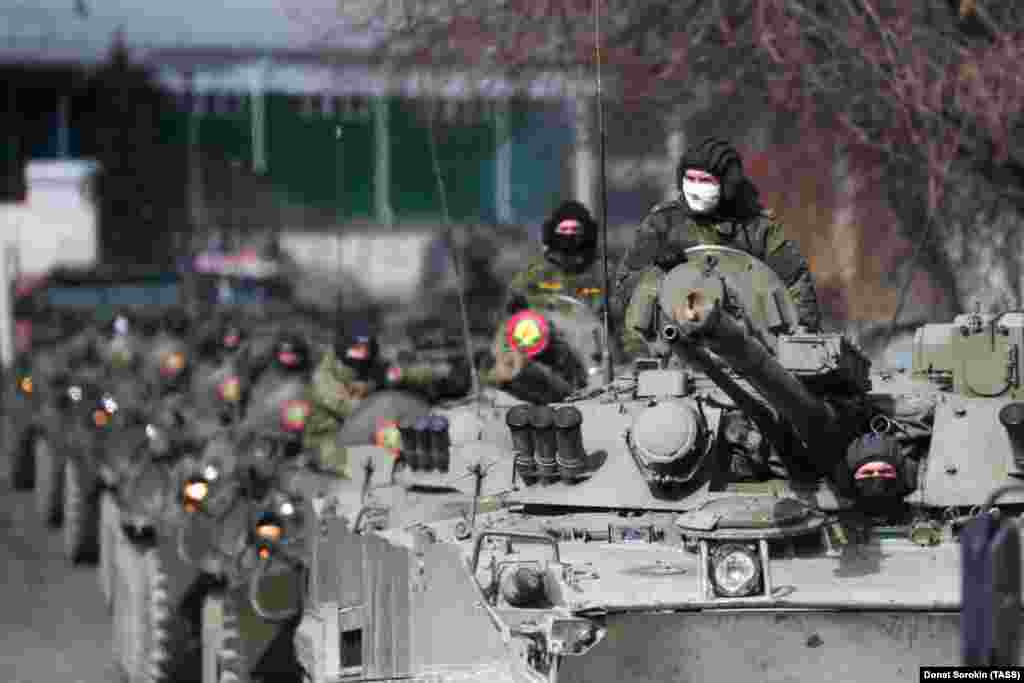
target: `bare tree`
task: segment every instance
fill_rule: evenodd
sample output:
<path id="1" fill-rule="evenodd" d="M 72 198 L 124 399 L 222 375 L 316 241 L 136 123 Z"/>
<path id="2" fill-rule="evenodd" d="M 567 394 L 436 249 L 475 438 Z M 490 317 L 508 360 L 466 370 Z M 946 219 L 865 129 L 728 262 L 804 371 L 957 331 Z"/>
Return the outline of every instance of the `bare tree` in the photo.
<path id="1" fill-rule="evenodd" d="M 994 183 L 1000 183 L 1018 212 L 1024 206 L 1018 181 L 996 171 L 1020 166 L 1024 150 L 1013 137 L 1024 106 L 1024 80 L 1014 66 L 1024 52 L 1024 15 L 1011 4 L 989 13 L 976 2 L 900 2 L 896 0 L 847 0 L 820 4 L 794 0 L 758 0 L 755 20 L 759 46 L 770 56 L 774 70 L 771 86 L 779 103 L 804 112 L 823 112 L 843 130 L 859 173 L 873 187 L 884 187 L 906 234 L 914 243 L 892 322 L 895 326 L 906 302 L 915 267 L 922 264 L 943 287 L 955 309 L 963 309 L 966 293 L 961 285 L 963 266 L 973 260 L 991 260 L 975 252 L 987 242 L 956 239 L 956 224 L 976 224 L 979 212 L 992 216 L 979 205 L 979 199 L 992 200 Z M 1020 305 L 1019 256 L 1005 249 L 1004 269 L 1016 274 L 1014 305 Z"/>
<path id="2" fill-rule="evenodd" d="M 977 291 L 995 283 L 963 277 L 968 272 L 1002 270 L 1001 287 L 1012 294 L 990 304 L 1022 305 L 1019 239 L 1012 227 L 1024 210 L 1024 139 L 1020 135 L 1024 80 L 1018 66 L 1024 54 L 1024 4 L 973 0 L 639 0 L 627 2 L 602 3 L 601 47 L 609 75 L 609 95 L 627 105 L 661 108 L 667 118 L 689 98 L 696 82 L 709 79 L 718 95 L 714 106 L 737 102 L 737 95 L 754 90 L 767 94 L 774 107 L 793 112 L 806 130 L 837 130 L 864 196 L 886 199 L 912 252 L 904 255 L 893 325 L 903 313 L 915 270 L 922 267 L 946 294 L 946 313 L 963 310 Z M 594 0 L 338 0 L 340 13 L 349 24 L 381 35 L 380 50 L 422 60 L 457 59 L 513 71 L 542 62 L 570 68 L 594 61 Z M 871 232 L 876 215 L 860 215 L 857 223 Z"/>

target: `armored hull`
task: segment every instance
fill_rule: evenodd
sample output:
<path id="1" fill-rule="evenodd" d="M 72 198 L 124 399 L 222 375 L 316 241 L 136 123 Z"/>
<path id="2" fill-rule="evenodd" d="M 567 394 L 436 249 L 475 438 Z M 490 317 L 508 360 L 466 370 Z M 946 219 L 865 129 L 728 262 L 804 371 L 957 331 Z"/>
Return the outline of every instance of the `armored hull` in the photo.
<path id="1" fill-rule="evenodd" d="M 989 494 L 1020 472 L 1024 404 L 1017 402 L 1024 319 L 1015 314 L 955 320 L 952 334 L 925 330 L 909 374 L 873 373 L 861 352 L 841 336 L 794 329 L 795 307 L 782 283 L 764 263 L 728 248 L 689 249 L 688 262 L 658 276 L 658 308 L 650 314 L 662 356 L 637 365 L 634 374 L 552 405 L 485 406 L 458 436 L 451 420 L 451 467 L 446 479 L 474 500 L 476 514 L 356 535 L 350 520 L 318 514 L 310 594 L 295 648 L 313 681 L 373 678 L 493 680 L 484 673 L 458 673 L 497 667 L 517 680 L 573 681 L 754 680 L 899 680 L 924 665 L 954 665 L 971 658 L 961 645 L 977 639 L 960 626 L 960 611 L 977 608 L 976 575 L 964 576 L 960 534 L 979 526 Z M 396 481 L 406 490 L 443 481 L 445 474 L 409 467 Z M 1011 552 L 999 563 L 995 584 L 1010 586 L 1024 564 Z M 1003 596 L 1006 624 L 1019 623 L 1020 585 Z M 1000 662 L 1018 661 L 1021 648 L 1013 635 L 1000 645 Z M 402 433 L 402 443 L 424 443 L 418 435 Z M 998 504 L 1024 501 L 1011 491 Z M 454 481 L 467 468 L 478 476 Z"/>
<path id="2" fill-rule="evenodd" d="M 782 551 L 770 560 L 774 597 L 727 602 L 706 596 L 701 583 L 700 556 L 669 545 L 646 542 L 561 541 L 558 545 L 560 565 L 548 586 L 563 593 L 554 605 L 532 609 L 511 607 L 501 599 L 489 610 L 485 594 L 469 576 L 474 542 L 455 540 L 453 525 L 430 525 L 437 539 L 424 548 L 421 536 L 390 534 L 351 536 L 335 526 L 318 542 L 337 550 L 318 560 L 316 589 L 296 647 L 315 681 L 338 680 L 340 675 L 375 677 L 418 675 L 417 680 L 450 680 L 430 672 L 480 670 L 451 680 L 490 680 L 488 668 L 513 671 L 533 642 L 515 635 L 517 626 L 553 614 L 580 617 L 606 631 L 602 640 L 581 656 L 565 657 L 558 669 L 559 681 L 702 681 L 720 677 L 766 681 L 838 680 L 849 681 L 897 680 L 916 673 L 919 666 L 952 666 L 960 663 L 960 550 L 953 542 L 925 549 L 904 538 L 873 537 L 853 551 L 789 557 Z M 544 532 L 567 528 L 602 527 L 616 516 L 579 515 L 542 525 L 534 517 L 495 513 L 478 520 L 486 531 Z M 515 680 L 548 680 L 549 671 L 524 669 Z M 324 651 L 322 642 L 350 642 L 340 653 Z M 922 565 L 934 579 L 922 586 Z"/>

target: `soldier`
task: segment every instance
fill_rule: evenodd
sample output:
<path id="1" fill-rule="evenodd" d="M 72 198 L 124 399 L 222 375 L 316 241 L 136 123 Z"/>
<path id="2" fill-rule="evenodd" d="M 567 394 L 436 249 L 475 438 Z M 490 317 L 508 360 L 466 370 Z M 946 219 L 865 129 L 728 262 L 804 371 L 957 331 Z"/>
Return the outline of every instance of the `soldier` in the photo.
<path id="1" fill-rule="evenodd" d="M 558 207 L 543 225 L 542 242 L 545 250 L 511 281 L 504 315 L 511 317 L 527 309 L 543 309 L 554 305 L 562 313 L 574 316 L 580 312 L 570 303 L 558 299 L 558 294 L 584 303 L 596 316 L 601 313 L 603 306 L 601 279 L 594 266 L 598 243 L 597 224 L 586 207 L 577 201 L 566 201 Z M 483 375 L 484 381 L 498 386 L 514 394 L 521 393 L 517 384 L 525 367 L 532 362 L 539 363 L 562 380 L 562 388 L 549 398 L 550 402 L 560 400 L 570 391 L 585 387 L 588 381 L 588 373 L 577 352 L 570 347 L 561 333 L 552 334 L 547 349 L 539 353 L 531 360 L 526 352 L 511 346 L 504 319 L 498 329 L 494 343 L 495 366 Z"/>
<path id="2" fill-rule="evenodd" d="M 655 266 L 666 272 L 685 260 L 684 249 L 703 244 L 722 245 L 740 249 L 762 260 L 778 274 L 795 301 L 799 315 L 799 325 L 810 331 L 818 331 L 820 324 L 820 314 L 812 276 L 795 242 L 786 239 L 782 227 L 771 212 L 760 205 L 756 188 L 744 174 L 742 160 L 737 151 L 726 141 L 712 137 L 687 150 L 677 166 L 677 185 L 681 197 L 655 206 L 639 226 L 633 244 L 621 261 L 617 272 L 612 303 L 612 312 L 625 317 L 622 339 L 628 353 L 637 353 L 646 348 L 646 342 L 655 339 L 654 329 L 641 320 L 657 295 L 657 272 L 650 267 Z"/>
<path id="3" fill-rule="evenodd" d="M 320 466 L 348 478 L 352 475 L 346 449 L 337 445 L 336 436 L 342 424 L 354 411 L 357 405 L 382 383 L 382 372 L 379 362 L 379 347 L 377 339 L 366 324 L 358 322 L 346 328 L 342 327 L 337 330 L 333 347 L 325 353 L 314 374 L 311 390 L 312 413 L 307 423 L 304 436 L 306 447 L 318 455 Z"/>
<path id="4" fill-rule="evenodd" d="M 206 371 L 218 367 L 230 360 L 234 361 L 236 370 L 240 375 L 244 375 L 247 382 L 251 383 L 255 381 L 261 368 L 251 354 L 249 329 L 238 320 L 225 316 L 206 325 L 197 332 L 194 343 L 199 361 L 206 367 Z"/>

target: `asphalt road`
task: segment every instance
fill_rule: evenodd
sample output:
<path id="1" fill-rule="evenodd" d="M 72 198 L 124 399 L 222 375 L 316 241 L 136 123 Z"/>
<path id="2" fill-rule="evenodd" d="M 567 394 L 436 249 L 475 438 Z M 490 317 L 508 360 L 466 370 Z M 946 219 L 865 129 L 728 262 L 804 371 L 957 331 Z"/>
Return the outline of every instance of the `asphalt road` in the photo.
<path id="1" fill-rule="evenodd" d="M 31 492 L 13 491 L 8 480 L 6 456 L 0 455 L 3 460 L 0 477 L 0 552 L 3 556 L 3 581 L 0 587 L 0 681 L 7 683 L 118 683 L 120 679 L 111 656 L 111 621 L 99 591 L 95 567 L 89 566 L 70 567 L 62 556 L 60 530 L 45 528 L 35 517 Z"/>

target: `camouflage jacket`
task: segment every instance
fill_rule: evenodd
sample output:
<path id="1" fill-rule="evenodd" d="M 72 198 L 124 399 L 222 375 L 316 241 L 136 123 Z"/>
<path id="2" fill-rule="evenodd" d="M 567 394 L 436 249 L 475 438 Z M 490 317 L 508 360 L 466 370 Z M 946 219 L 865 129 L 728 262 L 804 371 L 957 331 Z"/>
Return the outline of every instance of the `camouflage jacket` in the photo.
<path id="1" fill-rule="evenodd" d="M 481 373 L 481 382 L 493 386 L 503 384 L 502 375 L 498 368 L 502 363 L 502 358 L 513 352 L 505 333 L 505 324 L 509 316 L 522 308 L 553 309 L 564 315 L 575 317 L 578 312 L 576 304 L 559 299 L 564 296 L 583 302 L 598 317 L 603 311 L 603 298 L 604 294 L 597 261 L 582 273 L 568 273 L 542 255 L 532 260 L 525 269 L 516 275 L 510 283 L 507 300 L 496 327 L 493 350 L 497 363 L 495 368 Z M 548 349 L 535 358 L 548 366 L 575 388 L 586 386 L 587 373 L 573 349 L 557 332 L 552 338 Z"/>
<path id="2" fill-rule="evenodd" d="M 337 436 L 343 424 L 355 411 L 363 399 L 353 394 L 350 387 L 359 380 L 356 371 L 338 360 L 332 348 L 324 354 L 314 373 L 310 389 L 311 413 L 304 430 L 304 447 L 316 453 L 321 466 L 343 476 L 351 478 L 351 467 L 346 448 L 337 444 Z M 422 365 L 402 368 L 400 376 L 381 364 L 372 371 L 368 384 L 370 393 L 383 388 L 407 389 L 422 389 L 429 394 L 429 387 L 440 380 L 437 368 Z"/>
<path id="3" fill-rule="evenodd" d="M 355 371 L 339 361 L 332 350 L 328 350 L 323 356 L 313 375 L 310 391 L 311 414 L 305 426 L 304 435 L 307 445 L 314 446 L 324 439 L 333 437 L 348 416 L 353 412 L 358 401 L 349 395 L 348 386 L 357 379 Z"/>
<path id="4" fill-rule="evenodd" d="M 509 306 L 514 304 L 517 300 L 532 308 L 548 307 L 554 305 L 562 312 L 571 313 L 573 304 L 557 304 L 559 295 L 571 297 L 586 303 L 595 314 L 600 315 L 603 310 L 603 289 L 597 261 L 581 273 L 566 273 L 542 254 L 531 261 L 526 268 L 515 276 L 510 283 L 505 313 L 509 313 Z"/>
<path id="5" fill-rule="evenodd" d="M 777 273 L 794 299 L 800 317 L 799 323 L 813 331 L 820 329 L 820 312 L 814 284 L 807 262 L 800 252 L 796 243 L 785 238 L 783 228 L 770 211 L 763 211 L 761 215 L 746 221 L 721 219 L 716 222 L 698 221 L 682 200 L 672 200 L 655 206 L 644 219 L 637 230 L 633 243 L 624 256 L 616 272 L 611 301 L 613 316 L 620 318 L 624 315 L 635 288 L 645 270 L 653 265 L 659 252 L 670 246 L 684 249 L 700 245 L 723 245 L 742 250 L 763 261 Z"/>
<path id="6" fill-rule="evenodd" d="M 461 397 L 470 391 L 472 379 L 469 363 L 462 358 L 456 360 L 422 359 L 404 363 L 393 363 L 381 368 L 382 375 L 380 386 L 391 389 L 415 393 L 432 403 L 447 398 Z"/>

